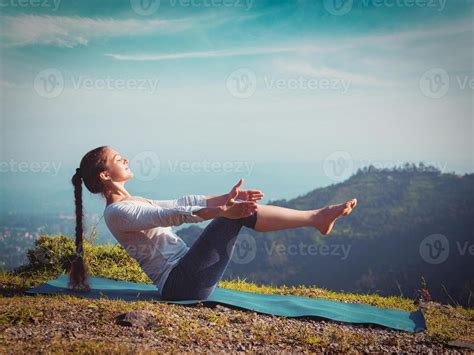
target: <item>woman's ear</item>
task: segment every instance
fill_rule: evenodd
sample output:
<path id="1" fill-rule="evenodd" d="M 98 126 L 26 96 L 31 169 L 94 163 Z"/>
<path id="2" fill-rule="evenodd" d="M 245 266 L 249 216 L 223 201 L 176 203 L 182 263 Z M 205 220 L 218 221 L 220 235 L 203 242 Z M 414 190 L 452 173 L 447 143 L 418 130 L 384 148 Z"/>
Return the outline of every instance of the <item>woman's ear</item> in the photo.
<path id="1" fill-rule="evenodd" d="M 109 180 L 111 179 L 109 173 L 106 171 L 102 171 L 101 173 L 100 171 L 99 178 L 102 179 L 104 181 Z"/>

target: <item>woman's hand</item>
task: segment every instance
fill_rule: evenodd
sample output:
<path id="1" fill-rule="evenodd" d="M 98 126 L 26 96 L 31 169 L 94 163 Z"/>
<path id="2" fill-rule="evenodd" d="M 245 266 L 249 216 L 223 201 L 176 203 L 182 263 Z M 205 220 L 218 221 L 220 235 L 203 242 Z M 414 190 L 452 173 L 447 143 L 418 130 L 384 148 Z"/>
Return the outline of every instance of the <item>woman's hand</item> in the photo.
<path id="1" fill-rule="evenodd" d="M 229 194 L 234 199 L 236 199 L 244 201 L 256 201 L 262 199 L 264 195 L 262 191 L 258 190 L 243 190 L 240 188 L 243 184 L 244 181 L 242 177 L 238 183 L 234 186 Z"/>
<path id="2" fill-rule="evenodd" d="M 232 189 L 229 193 L 218 195 L 206 195 L 206 207 L 219 207 L 225 205 L 229 199 L 235 200 L 248 201 L 255 201 L 259 200 L 263 198 L 263 193 L 259 190 L 240 190 L 243 183 L 243 179 L 240 179 L 239 181 Z"/>
<path id="3" fill-rule="evenodd" d="M 239 190 L 243 183 L 242 177 L 239 182 L 235 185 L 229 193 L 226 201 L 224 205 L 222 206 L 223 216 L 227 218 L 233 219 L 237 219 L 249 216 L 253 214 L 258 209 L 257 204 L 255 201 L 262 198 L 263 194 L 257 190 Z M 235 199 L 244 200 L 241 202 L 236 202 Z"/>
<path id="4" fill-rule="evenodd" d="M 234 202 L 229 200 L 227 204 L 221 207 L 222 216 L 231 219 L 237 219 L 247 217 L 251 215 L 259 209 L 255 201 L 250 201 Z"/>

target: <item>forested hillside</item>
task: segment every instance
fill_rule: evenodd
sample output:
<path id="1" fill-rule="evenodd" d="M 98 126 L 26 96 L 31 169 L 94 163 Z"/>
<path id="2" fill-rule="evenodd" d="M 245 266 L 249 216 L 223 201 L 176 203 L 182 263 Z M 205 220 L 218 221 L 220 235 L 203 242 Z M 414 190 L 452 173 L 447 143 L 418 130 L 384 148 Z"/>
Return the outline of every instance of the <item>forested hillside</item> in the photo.
<path id="1" fill-rule="evenodd" d="M 465 175 L 447 174 L 429 166 L 408 164 L 402 167 L 391 169 L 377 169 L 371 166 L 361 170 L 344 182 L 317 189 L 291 200 L 270 201 L 269 204 L 299 209 L 312 209 L 343 202 L 355 196 L 358 200 L 358 206 L 349 216 L 338 220 L 331 234 L 323 238 L 318 231 L 308 227 L 260 234 L 244 227 L 241 234 L 225 277 L 245 277 L 248 281 L 292 285 L 306 284 L 349 292 L 377 292 L 384 295 L 403 295 L 411 298 L 424 277 L 433 298 L 442 302 L 457 303 L 472 307 L 474 283 L 474 174 Z M 178 232 L 188 244 L 192 244 L 201 231 L 196 225 Z"/>

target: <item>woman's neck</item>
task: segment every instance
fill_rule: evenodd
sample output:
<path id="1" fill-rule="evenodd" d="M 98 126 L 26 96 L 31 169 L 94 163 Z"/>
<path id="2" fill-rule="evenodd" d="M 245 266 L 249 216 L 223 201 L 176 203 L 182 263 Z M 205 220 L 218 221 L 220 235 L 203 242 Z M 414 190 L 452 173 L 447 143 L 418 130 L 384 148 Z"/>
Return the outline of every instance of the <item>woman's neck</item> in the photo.
<path id="1" fill-rule="evenodd" d="M 121 193 L 117 193 L 111 194 L 110 195 L 106 197 L 106 204 L 108 205 L 112 203 L 120 201 L 126 199 L 134 197 L 127 192 L 125 193 L 119 192 Z"/>

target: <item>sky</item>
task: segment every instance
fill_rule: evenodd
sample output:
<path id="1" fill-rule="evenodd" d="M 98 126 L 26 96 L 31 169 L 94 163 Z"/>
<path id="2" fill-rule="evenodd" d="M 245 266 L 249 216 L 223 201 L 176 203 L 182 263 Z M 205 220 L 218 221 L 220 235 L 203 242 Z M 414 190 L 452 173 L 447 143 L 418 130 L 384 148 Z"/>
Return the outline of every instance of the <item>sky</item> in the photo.
<path id="1" fill-rule="evenodd" d="M 404 162 L 428 162 L 444 171 L 473 172 L 473 1 L 435 0 L 338 0 L 316 1 L 188 0 L 93 1 L 50 0 L 1 0 L 0 31 L 1 51 L 0 60 L 2 172 L 12 172 L 22 161 L 31 171 L 34 164 L 57 164 L 72 174 L 86 152 L 98 146 L 109 145 L 129 159 L 144 182 L 149 175 L 141 168 L 159 165 L 170 172 L 204 171 L 225 172 L 225 164 L 235 172 L 245 164 L 314 164 L 328 177 L 337 180 L 342 169 L 350 172 L 366 164 L 393 165 Z"/>

